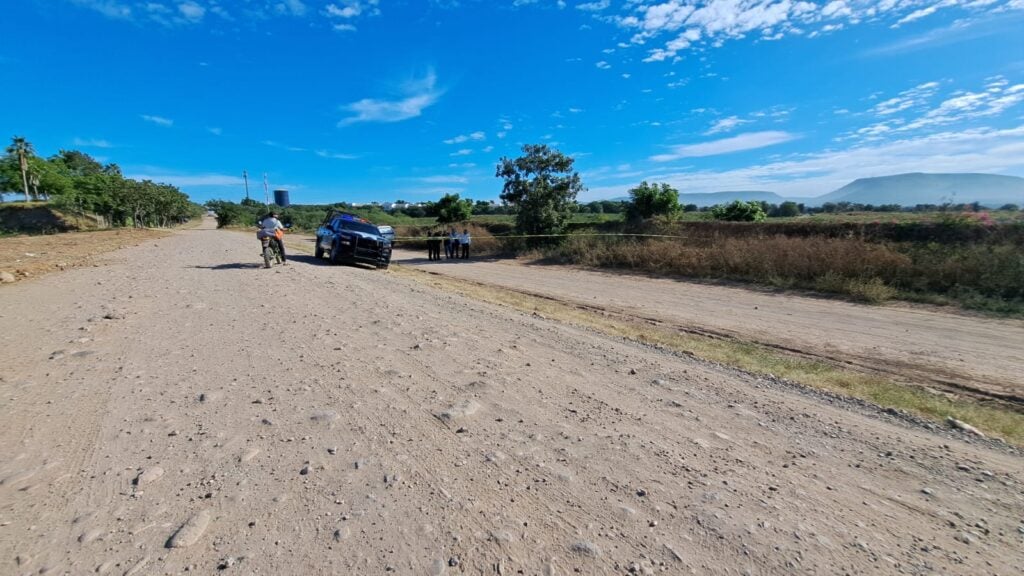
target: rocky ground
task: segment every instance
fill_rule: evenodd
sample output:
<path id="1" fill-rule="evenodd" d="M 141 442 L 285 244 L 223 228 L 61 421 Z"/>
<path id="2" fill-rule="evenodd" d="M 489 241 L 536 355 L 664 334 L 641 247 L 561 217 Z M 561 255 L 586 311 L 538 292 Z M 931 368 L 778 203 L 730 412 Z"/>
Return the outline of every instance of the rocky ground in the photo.
<path id="1" fill-rule="evenodd" d="M 209 574 L 644 574 L 1017 574 L 1024 563 L 1024 461 L 1012 450 L 928 430 L 824 396 L 807 394 L 731 370 L 449 294 L 384 271 L 324 264 L 298 255 L 289 266 L 262 271 L 255 239 L 206 226 L 110 254 L 104 266 L 76 269 L 9 286 L 0 291 L 0 422 L 0 574 Z"/>

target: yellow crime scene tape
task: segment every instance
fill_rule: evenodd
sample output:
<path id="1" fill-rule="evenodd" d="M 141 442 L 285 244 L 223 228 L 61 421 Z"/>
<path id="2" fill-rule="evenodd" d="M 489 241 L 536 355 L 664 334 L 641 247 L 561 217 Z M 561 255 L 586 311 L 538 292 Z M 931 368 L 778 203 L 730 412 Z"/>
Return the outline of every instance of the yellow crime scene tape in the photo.
<path id="1" fill-rule="evenodd" d="M 650 234 L 620 233 L 574 233 L 572 234 L 545 234 L 523 235 L 503 235 L 481 236 L 476 237 L 476 239 L 495 239 L 518 238 L 543 238 L 566 237 L 572 236 L 579 237 L 632 237 L 686 239 L 688 236 L 676 235 Z M 392 241 L 407 240 L 424 241 L 432 238 L 442 240 L 448 238 L 448 236 L 437 237 L 419 236 L 411 237 L 394 237 Z"/>

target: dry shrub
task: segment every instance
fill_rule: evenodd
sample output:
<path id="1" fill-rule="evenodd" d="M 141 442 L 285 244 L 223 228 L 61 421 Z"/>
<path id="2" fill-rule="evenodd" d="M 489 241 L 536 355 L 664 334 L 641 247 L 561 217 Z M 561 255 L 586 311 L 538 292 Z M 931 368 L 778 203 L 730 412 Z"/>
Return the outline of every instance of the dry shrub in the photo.
<path id="1" fill-rule="evenodd" d="M 737 278 L 767 281 L 774 278 L 805 282 L 811 282 L 828 273 L 847 278 L 892 278 L 911 265 L 910 259 L 883 246 L 850 239 L 794 238 L 776 236 L 762 239 L 744 238 L 726 238 L 716 242 L 691 245 L 687 240 L 669 239 L 611 239 L 599 237 L 574 237 L 547 255 L 562 261 L 591 266 L 624 268 L 642 271 L 704 277 Z"/>

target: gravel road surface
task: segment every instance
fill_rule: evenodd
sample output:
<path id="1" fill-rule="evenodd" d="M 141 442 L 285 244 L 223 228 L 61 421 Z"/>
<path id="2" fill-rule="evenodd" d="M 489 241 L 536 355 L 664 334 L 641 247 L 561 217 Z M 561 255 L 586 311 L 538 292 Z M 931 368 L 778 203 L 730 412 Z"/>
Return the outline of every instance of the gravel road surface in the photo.
<path id="1" fill-rule="evenodd" d="M 289 266 L 262 271 L 255 239 L 206 226 L 110 254 L 102 267 L 76 269 L 5 287 L 0 299 L 0 573 L 7 574 L 474 574 L 1019 574 L 1024 562 L 1024 461 L 1012 451 L 915 427 L 878 413 L 784 387 L 724 368 L 460 297 L 384 271 L 322 263 L 298 255 Z M 601 305 L 638 305 L 618 298 Z"/>
<path id="2" fill-rule="evenodd" d="M 420 269 L 663 322 L 715 335 L 751 341 L 892 375 L 899 379 L 940 388 L 971 391 L 1024 402 L 1024 320 L 998 319 L 959 314 L 933 307 L 898 304 L 871 306 L 832 299 L 670 279 L 608 273 L 565 266 L 532 265 L 520 260 L 446 260 L 431 262 L 417 252 L 397 250 L 394 261 Z"/>

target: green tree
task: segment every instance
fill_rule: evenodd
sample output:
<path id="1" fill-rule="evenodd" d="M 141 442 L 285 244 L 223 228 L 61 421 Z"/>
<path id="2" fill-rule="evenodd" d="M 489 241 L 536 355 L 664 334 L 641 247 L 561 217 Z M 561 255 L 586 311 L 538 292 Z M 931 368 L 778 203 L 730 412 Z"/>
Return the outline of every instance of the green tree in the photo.
<path id="1" fill-rule="evenodd" d="M 26 202 L 30 201 L 29 192 L 29 182 L 28 178 L 29 166 L 29 161 L 35 154 L 32 144 L 23 137 L 18 136 L 14 136 L 11 143 L 6 150 L 7 154 L 16 159 L 19 167 L 21 178 L 21 182 L 25 197 Z"/>
<path id="2" fill-rule="evenodd" d="M 801 213 L 800 206 L 795 201 L 786 201 L 781 203 L 775 211 L 775 215 L 779 217 L 792 217 L 799 216 Z"/>
<path id="3" fill-rule="evenodd" d="M 681 210 L 678 200 L 678 191 L 666 183 L 659 183 L 649 184 L 645 181 L 629 191 L 631 199 L 627 206 L 627 218 L 632 220 L 639 219 L 646 219 L 656 216 L 665 216 L 671 218 L 677 217 Z"/>
<path id="4" fill-rule="evenodd" d="M 468 199 L 460 199 L 459 194 L 447 194 L 438 201 L 436 206 L 437 214 L 437 222 L 443 224 L 466 221 L 471 217 L 473 206 L 472 200 Z"/>
<path id="5" fill-rule="evenodd" d="M 513 160 L 502 156 L 496 170 L 496 176 L 505 180 L 500 198 L 511 206 L 516 216 L 516 228 L 523 234 L 551 234 L 560 232 L 571 216 L 577 194 L 584 189 L 579 174 L 573 170 L 573 159 L 545 145 L 528 145 L 522 147 L 524 155 Z"/>
<path id="6" fill-rule="evenodd" d="M 711 208 L 712 215 L 716 220 L 737 221 L 745 221 L 749 222 L 762 221 L 767 217 L 761 203 L 754 201 L 747 202 L 739 200 L 736 200 L 726 205 L 717 205 Z"/>

